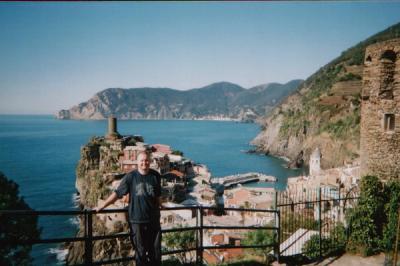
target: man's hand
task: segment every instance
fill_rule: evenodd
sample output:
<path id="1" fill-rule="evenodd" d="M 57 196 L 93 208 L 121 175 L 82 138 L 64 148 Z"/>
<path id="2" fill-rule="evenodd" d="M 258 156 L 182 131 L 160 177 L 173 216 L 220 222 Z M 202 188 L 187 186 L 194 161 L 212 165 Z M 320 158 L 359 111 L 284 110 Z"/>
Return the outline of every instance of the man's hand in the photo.
<path id="1" fill-rule="evenodd" d="M 98 212 L 104 209 L 104 207 L 97 207 L 93 209 L 93 211 Z"/>
<path id="2" fill-rule="evenodd" d="M 95 207 L 93 210 L 97 212 L 100 211 L 116 201 L 117 199 L 117 195 L 114 191 L 104 202 L 102 206 Z"/>

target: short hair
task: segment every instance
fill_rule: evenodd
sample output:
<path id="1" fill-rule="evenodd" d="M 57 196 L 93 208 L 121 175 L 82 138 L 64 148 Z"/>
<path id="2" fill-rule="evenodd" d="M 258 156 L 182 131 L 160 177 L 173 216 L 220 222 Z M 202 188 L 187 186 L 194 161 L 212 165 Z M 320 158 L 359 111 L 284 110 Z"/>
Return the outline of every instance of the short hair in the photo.
<path id="1" fill-rule="evenodd" d="M 141 151 L 137 154 L 137 158 L 139 158 L 140 155 L 144 155 L 149 159 L 151 160 L 151 153 L 148 151 Z"/>

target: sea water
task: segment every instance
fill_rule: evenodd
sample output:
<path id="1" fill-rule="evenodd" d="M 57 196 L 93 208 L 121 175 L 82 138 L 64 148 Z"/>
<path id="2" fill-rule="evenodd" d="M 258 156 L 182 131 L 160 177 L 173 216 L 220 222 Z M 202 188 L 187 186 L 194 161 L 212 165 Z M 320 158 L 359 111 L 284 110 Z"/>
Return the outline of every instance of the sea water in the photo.
<path id="1" fill-rule="evenodd" d="M 106 134 L 107 128 L 107 121 L 90 121 L 58 120 L 49 115 L 0 115 L 0 169 L 6 176 L 19 184 L 20 194 L 32 209 L 39 210 L 76 210 L 75 193 L 75 169 L 80 157 L 80 148 L 87 143 L 92 136 L 102 136 Z M 158 143 L 170 145 L 172 149 L 183 151 L 185 157 L 189 158 L 195 162 L 207 165 L 212 175 L 218 177 L 249 172 L 258 172 L 268 175 L 272 175 L 278 178 L 278 183 L 255 183 L 248 186 L 261 186 L 274 187 L 281 190 L 285 188 L 287 177 L 302 174 L 302 170 L 292 170 L 285 168 L 285 162 L 280 159 L 263 155 L 246 153 L 251 147 L 249 143 L 261 130 L 257 124 L 219 121 L 161 120 L 142 120 L 126 121 L 118 120 L 118 132 L 123 135 L 142 135 L 148 144 L 154 144 Z M 77 229 L 76 217 L 72 216 L 41 217 L 39 221 L 42 231 L 41 238 L 73 237 Z M 56 265 L 65 255 L 61 245 L 51 244 L 43 244 L 33 246 L 34 265 Z"/>

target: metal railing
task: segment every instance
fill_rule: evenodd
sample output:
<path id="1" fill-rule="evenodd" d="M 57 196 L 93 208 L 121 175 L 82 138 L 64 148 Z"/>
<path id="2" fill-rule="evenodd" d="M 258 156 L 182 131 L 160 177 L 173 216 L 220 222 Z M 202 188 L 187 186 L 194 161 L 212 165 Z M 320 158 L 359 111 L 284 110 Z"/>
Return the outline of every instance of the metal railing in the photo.
<path id="1" fill-rule="evenodd" d="M 253 209 L 243 208 L 222 208 L 212 207 L 195 206 L 191 207 L 170 207 L 161 209 L 161 211 L 172 210 L 190 210 L 195 211 L 196 225 L 197 226 L 165 229 L 161 230 L 162 234 L 175 232 L 192 231 L 196 231 L 196 240 L 195 247 L 186 249 L 162 251 L 162 255 L 171 255 L 186 252 L 196 251 L 196 265 L 203 265 L 203 253 L 205 250 L 220 249 L 245 248 L 243 249 L 272 248 L 279 261 L 279 242 L 280 230 L 279 226 L 228 226 L 221 225 L 217 226 L 205 225 L 204 222 L 205 210 L 251 212 L 272 213 L 278 220 L 277 225 L 279 225 L 280 213 L 276 210 Z M 75 265 L 100 265 L 124 262 L 135 260 L 133 256 L 99 261 L 93 261 L 93 241 L 121 238 L 129 237 L 129 233 L 125 232 L 109 235 L 94 235 L 93 226 L 93 214 L 118 213 L 127 213 L 127 209 L 108 209 L 97 212 L 92 210 L 74 211 L 46 211 L 24 210 L 0 210 L 0 217 L 27 215 L 36 216 L 81 216 L 84 227 L 84 236 L 68 237 L 58 238 L 32 239 L 21 241 L 15 241 L 11 242 L 7 239 L 7 244 L 22 245 L 67 243 L 83 241 L 85 250 L 84 255 L 83 264 L 79 264 Z M 275 233 L 272 244 L 264 245 L 238 245 L 204 246 L 204 230 L 216 230 L 214 229 L 233 230 L 271 230 Z M 0 240 L 0 246 L 6 240 Z"/>
<path id="2" fill-rule="evenodd" d="M 285 191 L 276 194 L 276 208 L 279 212 L 281 216 L 279 225 L 280 231 L 280 240 L 281 244 L 280 251 L 280 258 L 285 261 L 297 256 L 305 256 L 304 245 L 313 235 L 318 235 L 318 246 L 319 258 L 322 258 L 324 251 L 338 248 L 336 241 L 332 238 L 329 242 L 323 240 L 329 238 L 334 228 L 340 224 L 346 224 L 345 213 L 356 205 L 359 197 L 358 190 L 354 188 L 347 190 L 341 188 L 333 189 L 329 187 L 323 188 L 307 189 L 291 192 Z"/>

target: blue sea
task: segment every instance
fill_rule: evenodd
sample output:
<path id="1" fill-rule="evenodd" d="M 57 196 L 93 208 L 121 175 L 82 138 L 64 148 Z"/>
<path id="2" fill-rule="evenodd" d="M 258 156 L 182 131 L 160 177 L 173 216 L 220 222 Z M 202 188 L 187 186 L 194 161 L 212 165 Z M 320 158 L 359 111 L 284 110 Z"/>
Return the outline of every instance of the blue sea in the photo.
<path id="1" fill-rule="evenodd" d="M 6 176 L 19 184 L 20 194 L 31 207 L 37 210 L 75 210 L 76 206 L 74 201 L 75 187 L 75 169 L 80 156 L 80 148 L 87 143 L 92 136 L 102 136 L 106 134 L 107 128 L 107 121 L 85 121 L 57 120 L 51 115 L 0 115 L 0 169 Z M 259 172 L 278 177 L 277 184 L 263 183 L 249 184 L 253 186 L 273 186 L 279 189 L 285 189 L 287 177 L 302 174 L 302 170 L 291 170 L 284 167 L 285 162 L 280 159 L 268 156 L 246 153 L 251 147 L 249 143 L 260 131 L 259 125 L 254 124 L 220 121 L 152 120 L 136 120 L 134 121 L 118 121 L 118 132 L 123 135 L 142 135 L 148 144 L 160 143 L 169 145 L 174 149 L 183 151 L 185 156 L 195 162 L 207 165 L 213 176 L 217 177 L 248 172 Z M 39 221 L 42 231 L 42 238 L 59 237 L 74 237 L 77 228 L 75 217 L 41 217 Z M 34 265 L 55 265 L 64 263 L 58 261 L 57 256 L 62 254 L 60 245 L 34 245 L 32 253 L 34 260 Z"/>

